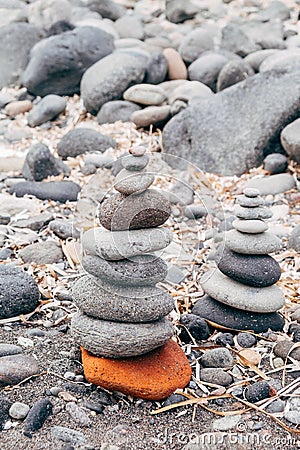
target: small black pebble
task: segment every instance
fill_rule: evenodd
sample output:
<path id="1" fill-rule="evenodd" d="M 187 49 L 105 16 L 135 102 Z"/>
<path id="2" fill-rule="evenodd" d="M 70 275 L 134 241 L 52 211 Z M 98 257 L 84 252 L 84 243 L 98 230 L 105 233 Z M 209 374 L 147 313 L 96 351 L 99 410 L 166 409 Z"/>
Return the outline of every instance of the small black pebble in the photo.
<path id="1" fill-rule="evenodd" d="M 262 382 L 257 382 L 253 384 L 248 386 L 245 390 L 245 396 L 248 401 L 252 403 L 254 403 L 269 397 L 270 391 L 270 385 L 265 381 L 260 381 Z"/>
<path id="2" fill-rule="evenodd" d="M 225 347 L 227 345 L 234 346 L 234 344 L 233 335 L 230 333 L 219 333 L 216 338 L 215 342 L 217 343 L 215 344 L 221 345 Z"/>
<path id="3" fill-rule="evenodd" d="M 51 402 L 48 398 L 42 398 L 35 403 L 30 410 L 26 418 L 24 425 L 24 429 L 23 434 L 27 437 L 31 438 L 32 436 L 31 432 L 33 432 L 41 428 L 45 421 L 52 413 L 52 408 L 53 406 Z"/>
<path id="4" fill-rule="evenodd" d="M 185 326 L 180 328 L 181 332 L 180 333 L 180 339 L 184 342 L 190 342 L 191 340 L 190 334 L 195 340 L 195 341 L 206 340 L 210 335 L 209 327 L 204 319 L 194 314 L 185 314 L 181 316 L 180 323 Z"/>
<path id="5" fill-rule="evenodd" d="M 173 394 L 165 400 L 162 405 L 163 407 L 173 405 L 180 402 L 187 400 L 183 395 L 179 394 Z"/>
<path id="6" fill-rule="evenodd" d="M 100 403 L 95 403 L 86 401 L 82 403 L 82 405 L 83 407 L 88 409 L 97 413 L 102 413 L 104 410 L 104 405 Z"/>
<path id="7" fill-rule="evenodd" d="M 292 334 L 296 332 L 296 331 L 300 331 L 300 324 L 295 323 L 291 323 L 289 326 L 288 330 L 288 334 Z"/>
<path id="8" fill-rule="evenodd" d="M 296 330 L 293 335 L 293 341 L 296 342 L 300 342 L 300 330 Z"/>
<path id="9" fill-rule="evenodd" d="M 253 346 L 257 343 L 257 340 L 255 336 L 249 333 L 245 332 L 242 332 L 237 335 L 237 341 L 240 346 L 245 348 L 249 348 Z"/>

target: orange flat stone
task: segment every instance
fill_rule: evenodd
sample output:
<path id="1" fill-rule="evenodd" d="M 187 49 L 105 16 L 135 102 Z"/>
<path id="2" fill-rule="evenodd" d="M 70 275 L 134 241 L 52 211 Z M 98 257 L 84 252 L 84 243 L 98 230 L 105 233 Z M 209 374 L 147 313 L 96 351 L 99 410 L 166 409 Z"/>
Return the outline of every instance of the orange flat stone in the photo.
<path id="1" fill-rule="evenodd" d="M 98 385 L 109 390 L 118 391 L 131 396 L 151 400 L 161 400 L 169 396 L 178 388 L 183 388 L 189 383 L 191 376 L 191 368 L 187 359 L 184 353 L 176 342 L 170 340 L 163 346 L 145 355 L 139 356 L 133 358 L 113 359 L 93 356 L 86 350 L 82 348 L 82 360 L 86 379 L 93 384 Z"/>

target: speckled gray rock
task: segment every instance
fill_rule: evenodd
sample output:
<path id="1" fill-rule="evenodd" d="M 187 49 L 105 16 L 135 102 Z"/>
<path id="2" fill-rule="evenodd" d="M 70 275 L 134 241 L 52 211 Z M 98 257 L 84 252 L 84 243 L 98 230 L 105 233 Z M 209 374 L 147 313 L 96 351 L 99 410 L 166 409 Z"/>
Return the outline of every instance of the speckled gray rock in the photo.
<path id="1" fill-rule="evenodd" d="M 87 350 L 96 356 L 102 356 L 112 358 L 119 358 L 136 356 L 144 354 L 166 343 L 173 335 L 174 331 L 171 322 L 166 318 L 154 322 L 137 324 L 105 321 L 91 318 L 78 312 L 72 319 L 71 326 L 72 334 L 76 341 Z"/>
<path id="2" fill-rule="evenodd" d="M 28 228 L 34 231 L 38 231 L 42 229 L 45 226 L 53 219 L 53 215 L 50 213 L 46 213 L 46 212 L 41 214 L 35 215 L 26 219 L 17 220 L 16 222 L 13 222 L 13 226 L 19 228 Z"/>
<path id="3" fill-rule="evenodd" d="M 238 204 L 244 207 L 248 207 L 252 208 L 255 207 L 259 207 L 265 204 L 265 202 L 263 198 L 259 196 L 254 197 L 250 197 L 245 195 L 241 195 L 236 198 L 236 204 Z"/>
<path id="4" fill-rule="evenodd" d="M 249 169 L 260 165 L 264 159 L 264 155 L 274 151 L 274 146 L 279 143 L 279 139 L 275 140 L 284 126 L 296 117 L 299 105 L 300 91 L 298 91 L 300 80 L 300 72 L 284 74 L 269 72 L 265 74 L 256 75 L 221 92 L 188 107 L 169 121 L 163 131 L 163 147 L 166 154 L 180 156 L 179 160 L 172 158 L 168 161 L 175 167 L 182 169 L 182 161 L 187 160 L 207 171 L 224 175 L 240 175 Z M 288 181 L 288 188 L 282 180 L 280 189 L 275 178 L 271 183 L 270 190 L 282 192 L 294 186 L 294 182 Z M 240 108 L 241 104 L 246 105 L 242 113 Z M 261 191 L 261 195 L 265 195 L 265 191 Z M 280 176 L 289 174 L 273 175 Z"/>
<path id="5" fill-rule="evenodd" d="M 260 314 L 237 309 L 224 304 L 217 301 L 207 295 L 205 295 L 196 303 L 192 311 L 195 314 L 210 321 L 223 326 L 239 330 L 251 330 L 258 333 L 264 332 L 270 329 L 276 331 L 281 331 L 285 323 L 284 319 L 280 314 L 276 313 Z"/>
<path id="6" fill-rule="evenodd" d="M 63 253 L 61 248 L 59 244 L 55 241 L 47 240 L 48 241 L 34 243 L 29 245 L 25 247 L 19 252 L 19 256 L 25 263 L 29 263 L 34 262 L 37 264 L 52 264 L 57 262 L 63 259 Z"/>
<path id="7" fill-rule="evenodd" d="M 234 364 L 234 360 L 229 349 L 225 348 L 216 348 L 207 351 L 204 353 L 200 360 L 200 362 L 203 367 L 216 368 L 232 368 Z"/>
<path id="8" fill-rule="evenodd" d="M 128 155 L 123 157 L 121 161 L 123 168 L 124 168 L 130 171 L 140 171 L 146 167 L 150 159 L 148 155 L 138 156 Z"/>
<path id="9" fill-rule="evenodd" d="M 40 371 L 39 367 L 35 359 L 29 356 L 22 354 L 15 354 L 17 355 L 4 356 L 0 358 L 0 386 L 14 385 L 19 383 L 25 379 L 34 375 L 38 374 Z"/>
<path id="10" fill-rule="evenodd" d="M 248 401 L 249 402 L 254 403 L 264 399 L 270 396 L 270 385 L 265 381 L 258 381 L 260 382 L 256 382 L 251 385 L 247 386 L 245 390 L 245 396 Z"/>
<path id="11" fill-rule="evenodd" d="M 34 279 L 25 272 L 18 268 L 10 265 L 0 265 L 0 318 L 2 319 L 16 316 L 20 314 L 26 314 L 34 310 L 38 305 L 40 296 L 38 287 Z"/>
<path id="12" fill-rule="evenodd" d="M 153 285 L 164 280 L 168 271 L 168 266 L 161 258 L 149 254 L 134 257 L 118 261 L 107 261 L 104 259 L 97 256 L 84 256 L 82 262 L 84 269 L 91 274 L 104 280 L 105 281 L 119 285 L 128 286 L 142 286 Z"/>
<path id="13" fill-rule="evenodd" d="M 66 410 L 75 423 L 82 427 L 86 427 L 91 425 L 91 420 L 87 414 L 84 409 L 79 406 L 74 402 L 68 402 L 66 405 Z"/>
<path id="14" fill-rule="evenodd" d="M 118 286 L 89 275 L 85 275 L 78 280 L 74 285 L 72 289 L 72 296 L 75 302 L 82 312 L 90 316 L 100 319 L 111 321 L 131 322 L 133 323 L 154 321 L 162 318 L 170 313 L 174 307 L 174 302 L 172 297 L 166 292 L 154 286 L 136 287 L 129 287 Z"/>
<path id="15" fill-rule="evenodd" d="M 168 199 L 159 191 L 152 189 L 147 190 L 137 195 L 126 196 L 122 194 L 113 195 L 102 203 L 99 210 L 98 215 L 100 223 L 107 229 L 112 231 L 147 228 L 153 228 L 162 225 L 169 217 L 171 213 L 171 208 Z"/>
<path id="16" fill-rule="evenodd" d="M 84 153 L 95 152 L 105 152 L 109 147 L 116 148 L 117 145 L 115 140 L 108 136 L 102 134 L 90 128 L 81 127 L 71 130 L 65 134 L 61 140 L 58 145 L 58 154 L 63 158 L 71 157 L 75 157 L 79 155 Z"/>
<path id="17" fill-rule="evenodd" d="M 131 102 L 120 100 L 113 100 L 103 104 L 99 111 L 97 115 L 97 120 L 99 124 L 111 123 L 115 123 L 116 121 L 129 122 L 131 116 L 133 112 L 141 110 L 140 106 Z"/>
<path id="18" fill-rule="evenodd" d="M 58 158 L 54 157 L 47 146 L 41 143 L 38 143 L 31 146 L 27 154 L 22 170 L 22 174 L 25 179 L 32 181 L 40 181 L 50 176 L 56 176 L 60 174 L 68 174 L 70 171 L 69 167 Z"/>
<path id="19" fill-rule="evenodd" d="M 272 253 L 280 250 L 282 245 L 281 240 L 270 232 L 266 231 L 257 235 L 242 233 L 236 230 L 229 230 L 226 234 L 226 244 L 232 251 L 245 254 L 256 254 L 258 255 Z"/>
<path id="20" fill-rule="evenodd" d="M 79 431 L 70 428 L 59 426 L 55 426 L 51 427 L 51 433 L 52 437 L 60 441 L 71 444 L 72 445 L 83 445 L 87 443 L 87 440 L 83 433 Z"/>
<path id="21" fill-rule="evenodd" d="M 267 219 L 271 217 L 272 217 L 272 213 L 268 208 L 261 206 L 263 207 L 244 207 L 239 204 L 236 204 L 234 208 L 234 213 L 238 218 L 247 219 L 245 220 L 262 219 Z"/>
<path id="22" fill-rule="evenodd" d="M 264 287 L 273 285 L 278 281 L 281 275 L 281 269 L 279 263 L 269 255 L 250 255 L 233 252 L 225 247 L 219 258 L 216 260 L 219 269 L 227 276 L 241 283 L 256 287 Z"/>
<path id="23" fill-rule="evenodd" d="M 263 313 L 275 312 L 284 306 L 285 302 L 285 298 L 283 293 L 279 287 L 275 286 L 270 286 L 262 288 L 248 286 L 238 282 L 228 277 L 217 269 L 211 269 L 201 277 L 201 285 L 207 294 L 213 298 L 223 303 L 232 307 L 252 312 Z"/>
<path id="24" fill-rule="evenodd" d="M 97 255 L 108 260 L 119 260 L 160 250 L 168 246 L 172 240 L 172 234 L 168 229 L 162 228 L 153 228 L 137 230 L 123 231 L 117 231 L 113 233 L 105 229 L 95 228 L 84 233 L 83 238 L 83 247 L 87 254 L 92 255 Z"/>
<path id="25" fill-rule="evenodd" d="M 254 220 L 256 219 L 250 220 L 242 220 L 236 219 L 238 220 L 234 220 L 232 224 L 234 228 L 238 231 L 243 232 L 241 233 L 256 234 L 261 233 L 268 230 L 268 225 L 265 221 L 261 220 Z"/>
<path id="26" fill-rule="evenodd" d="M 154 175 L 145 171 L 135 173 L 126 169 L 122 169 L 116 177 L 114 186 L 116 190 L 122 194 L 129 195 L 134 194 L 138 194 L 144 191 L 151 186 L 154 181 Z"/>
<path id="27" fill-rule="evenodd" d="M 165 92 L 160 86 L 148 84 L 141 83 L 130 87 L 124 92 L 123 96 L 125 100 L 144 105 L 148 106 L 155 105 L 157 106 L 162 104 L 167 98 L 167 96 Z"/>
<path id="28" fill-rule="evenodd" d="M 90 67 L 83 75 L 81 83 L 81 95 L 86 109 L 93 114 L 97 114 L 101 107 L 105 103 L 112 100 L 119 100 L 128 87 L 143 80 L 148 62 L 146 58 L 139 58 L 136 54 L 118 51 L 108 56 L 107 56 Z"/>
<path id="29" fill-rule="evenodd" d="M 295 181 L 292 175 L 286 173 L 282 174 L 277 174 L 260 178 L 254 178 L 245 184 L 245 188 L 255 188 L 259 190 L 261 195 L 270 195 L 268 194 L 274 195 L 288 191 L 295 186 Z"/>
<path id="30" fill-rule="evenodd" d="M 264 160 L 264 170 L 266 170 L 272 174 L 276 174 L 280 173 L 285 172 L 288 166 L 288 159 L 285 155 L 278 153 L 274 153 L 267 155 L 265 159 Z"/>
<path id="31" fill-rule="evenodd" d="M 16 345 L 3 343 L 0 343 L 0 357 L 12 355 L 18 354 L 22 353 L 22 348 Z"/>
<path id="32" fill-rule="evenodd" d="M 24 419 L 27 415 L 30 409 L 28 405 L 24 403 L 19 402 L 15 402 L 10 408 L 9 410 L 9 414 L 13 419 L 20 420 Z"/>
<path id="33" fill-rule="evenodd" d="M 208 367 L 208 368 L 201 369 L 200 374 L 200 380 L 209 383 L 216 384 L 222 386 L 229 386 L 233 381 L 233 379 L 231 375 L 223 370 L 218 368 L 212 368 Z"/>
<path id="34" fill-rule="evenodd" d="M 74 239 L 78 239 L 80 235 L 80 234 L 79 230 L 75 227 L 74 223 L 72 220 L 60 219 L 55 219 L 50 222 L 49 225 L 50 230 L 57 236 L 62 239 L 72 238 Z"/>
<path id="35" fill-rule="evenodd" d="M 72 181 L 53 181 L 37 182 L 27 181 L 14 184 L 10 189 L 10 193 L 13 194 L 15 193 L 17 197 L 22 197 L 27 194 L 28 195 L 32 195 L 42 200 L 47 200 L 49 199 L 64 203 L 64 202 L 69 201 L 76 201 L 80 190 L 80 186 Z"/>
<path id="36" fill-rule="evenodd" d="M 65 110 L 66 106 L 66 100 L 60 96 L 54 95 L 47 95 L 36 105 L 34 105 L 32 109 L 29 113 L 27 118 L 29 126 L 34 127 L 38 126 L 46 122 L 54 119 L 61 113 Z"/>

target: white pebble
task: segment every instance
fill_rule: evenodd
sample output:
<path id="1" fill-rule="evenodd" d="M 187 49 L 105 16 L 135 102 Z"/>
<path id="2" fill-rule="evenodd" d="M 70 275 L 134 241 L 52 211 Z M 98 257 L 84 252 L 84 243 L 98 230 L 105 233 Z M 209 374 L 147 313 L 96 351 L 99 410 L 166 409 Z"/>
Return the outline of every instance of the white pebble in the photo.
<path id="1" fill-rule="evenodd" d="M 10 407 L 9 411 L 9 415 L 14 419 L 20 420 L 24 419 L 27 415 L 29 411 L 30 407 L 26 404 L 20 402 L 16 402 Z"/>
<path id="2" fill-rule="evenodd" d="M 33 340 L 21 336 L 20 338 L 19 336 L 17 343 L 18 341 L 18 345 L 22 345 L 21 346 L 26 348 L 31 347 L 33 347 L 34 343 Z"/>

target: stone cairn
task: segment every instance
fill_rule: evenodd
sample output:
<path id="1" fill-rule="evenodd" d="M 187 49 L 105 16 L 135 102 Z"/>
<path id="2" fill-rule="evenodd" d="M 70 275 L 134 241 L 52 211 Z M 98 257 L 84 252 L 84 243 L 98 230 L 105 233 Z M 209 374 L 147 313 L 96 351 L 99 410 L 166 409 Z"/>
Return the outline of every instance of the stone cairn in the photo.
<path id="1" fill-rule="evenodd" d="M 165 398 L 177 389 L 187 386 L 191 376 L 191 370 L 185 355 L 175 341 L 171 339 L 174 333 L 172 325 L 167 316 L 174 307 L 174 300 L 167 292 L 155 286 L 167 275 L 167 264 L 159 257 L 153 254 L 169 245 L 172 239 L 172 234 L 168 229 L 160 227 L 169 217 L 171 210 L 168 199 L 158 190 L 148 189 L 154 181 L 154 175 L 146 170 L 149 160 L 144 147 L 135 147 L 130 150 L 130 154 L 121 159 L 123 168 L 116 177 L 115 188 L 118 192 L 102 202 L 97 215 L 101 226 L 88 230 L 83 237 L 83 266 L 87 273 L 75 283 L 72 293 L 74 300 L 80 311 L 72 318 L 72 332 L 74 337 L 81 346 L 84 371 L 87 380 L 104 388 L 118 391 L 137 397 L 156 400 Z"/>
<path id="2" fill-rule="evenodd" d="M 225 232 L 225 244 L 217 258 L 217 268 L 210 269 L 201 279 L 201 284 L 206 294 L 193 308 L 193 313 L 213 322 L 227 327 L 242 330 L 252 330 L 256 332 L 264 332 L 270 328 L 275 331 L 282 330 L 284 323 L 283 317 L 276 312 L 282 308 L 285 302 L 284 294 L 280 288 L 273 285 L 279 280 L 281 273 L 280 266 L 277 261 L 267 254 L 280 250 L 281 246 L 280 239 L 268 231 L 268 225 L 265 220 L 272 216 L 272 212 L 265 206 L 265 202 L 257 189 L 246 188 L 243 195 L 237 197 L 234 213 L 237 218 L 233 223 L 234 229 Z"/>

